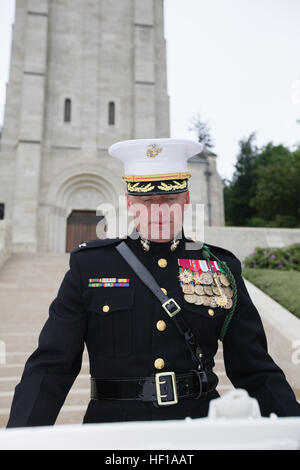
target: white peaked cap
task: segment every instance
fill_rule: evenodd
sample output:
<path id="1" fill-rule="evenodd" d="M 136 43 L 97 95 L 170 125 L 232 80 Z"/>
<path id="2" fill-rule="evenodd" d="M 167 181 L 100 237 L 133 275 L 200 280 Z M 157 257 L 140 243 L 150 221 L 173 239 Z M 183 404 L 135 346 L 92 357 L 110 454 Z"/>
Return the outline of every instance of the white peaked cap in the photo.
<path id="1" fill-rule="evenodd" d="M 203 144 L 190 140 L 183 139 L 163 138 L 155 138 L 153 139 L 144 139 L 130 140 L 118 142 L 109 147 L 108 151 L 110 155 L 121 160 L 124 165 L 124 176 L 127 177 L 133 175 L 140 176 L 157 175 L 161 175 L 163 180 L 163 175 L 178 173 L 188 173 L 187 159 L 203 151 Z"/>

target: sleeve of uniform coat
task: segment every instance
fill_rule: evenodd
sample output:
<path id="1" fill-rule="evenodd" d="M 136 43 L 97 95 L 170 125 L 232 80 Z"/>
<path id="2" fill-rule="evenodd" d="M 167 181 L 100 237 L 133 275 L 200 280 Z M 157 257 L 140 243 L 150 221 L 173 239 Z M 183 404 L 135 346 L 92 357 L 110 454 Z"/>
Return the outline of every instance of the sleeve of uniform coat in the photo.
<path id="1" fill-rule="evenodd" d="M 81 368 L 86 324 L 86 320 L 81 300 L 81 282 L 75 254 L 71 253 L 70 258 L 70 268 L 65 275 L 58 291 L 57 297 L 51 303 L 49 309 L 49 316 L 41 331 L 37 348 L 27 360 L 20 383 L 16 386 L 7 427 L 40 426 L 54 424 L 58 414 L 73 383 Z"/>
<path id="2" fill-rule="evenodd" d="M 259 404 L 262 416 L 269 416 L 271 412 L 281 417 L 286 416 L 300 416 L 300 406 L 296 399 L 293 391 L 287 381 L 283 372 L 275 363 L 268 353 L 266 337 L 260 316 L 251 299 L 241 275 L 241 263 L 237 260 L 238 266 L 234 272 L 238 291 L 238 299 L 236 309 L 227 330 L 223 343 L 223 350 L 226 374 L 231 381 L 235 388 L 241 388 L 247 390 L 250 396 L 256 398 Z"/>

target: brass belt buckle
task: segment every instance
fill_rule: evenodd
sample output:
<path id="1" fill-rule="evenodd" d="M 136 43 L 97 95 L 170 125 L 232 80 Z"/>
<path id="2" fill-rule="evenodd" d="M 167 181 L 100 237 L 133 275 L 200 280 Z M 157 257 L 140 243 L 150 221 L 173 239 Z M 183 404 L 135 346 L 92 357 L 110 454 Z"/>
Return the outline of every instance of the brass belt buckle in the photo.
<path id="1" fill-rule="evenodd" d="M 157 396 L 157 401 L 158 405 L 162 406 L 166 405 L 170 405 L 178 403 L 178 398 L 176 381 L 174 372 L 164 372 L 160 373 L 156 373 L 155 375 L 155 379 Z M 173 400 L 170 400 L 162 401 L 162 398 L 164 398 L 168 397 L 168 393 L 162 395 L 161 390 L 161 385 L 166 384 L 166 380 L 163 381 L 159 380 L 163 377 L 167 377 L 165 376 L 171 376 L 172 382 Z"/>
<path id="2" fill-rule="evenodd" d="M 178 313 L 181 309 L 180 307 L 172 297 L 171 299 L 170 299 L 162 304 L 162 306 L 169 316 L 172 317 Z M 177 307 L 175 311 L 173 312 L 169 312 L 167 305 L 170 305 L 168 304 L 172 304 L 176 306 Z"/>

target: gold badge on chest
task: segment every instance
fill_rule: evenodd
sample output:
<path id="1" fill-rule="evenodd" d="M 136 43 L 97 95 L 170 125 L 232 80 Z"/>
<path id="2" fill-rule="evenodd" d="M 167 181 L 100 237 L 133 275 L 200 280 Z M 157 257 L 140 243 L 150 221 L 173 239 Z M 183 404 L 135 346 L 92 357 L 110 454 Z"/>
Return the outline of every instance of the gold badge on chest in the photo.
<path id="1" fill-rule="evenodd" d="M 224 273 L 217 262 L 213 261 L 209 263 L 205 260 L 185 259 L 178 259 L 179 271 L 178 277 L 186 302 L 197 305 L 202 305 L 215 308 L 218 307 L 229 309 L 232 307 L 232 298 L 233 294 L 228 277 Z"/>

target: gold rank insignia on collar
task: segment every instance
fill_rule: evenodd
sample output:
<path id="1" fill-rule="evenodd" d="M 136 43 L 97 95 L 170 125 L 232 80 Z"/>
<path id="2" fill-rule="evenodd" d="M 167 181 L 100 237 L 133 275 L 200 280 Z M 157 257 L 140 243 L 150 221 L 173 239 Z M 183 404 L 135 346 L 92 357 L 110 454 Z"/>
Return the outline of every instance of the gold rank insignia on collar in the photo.
<path id="1" fill-rule="evenodd" d="M 144 251 L 147 252 L 150 250 L 151 242 L 148 240 L 141 237 L 140 242 L 142 246 Z M 180 241 L 179 237 L 178 239 L 174 238 L 171 243 L 170 246 L 170 251 L 175 251 Z"/>

